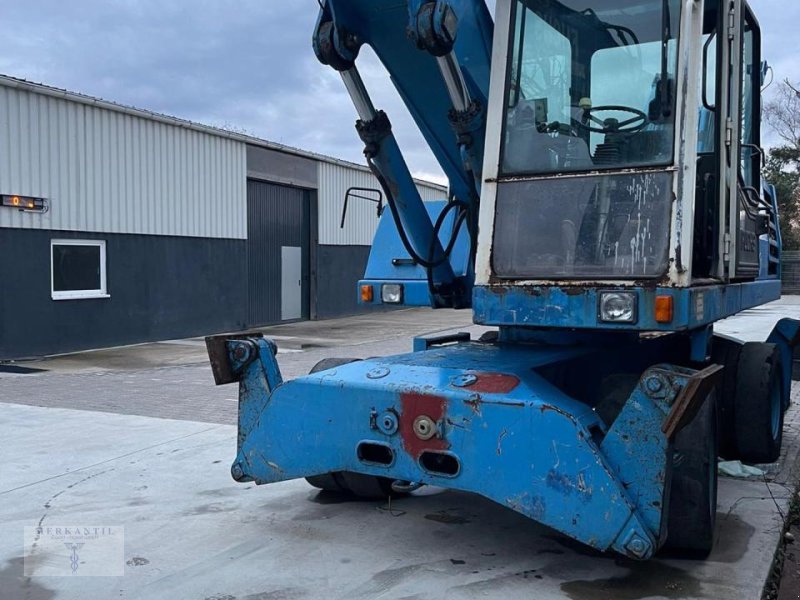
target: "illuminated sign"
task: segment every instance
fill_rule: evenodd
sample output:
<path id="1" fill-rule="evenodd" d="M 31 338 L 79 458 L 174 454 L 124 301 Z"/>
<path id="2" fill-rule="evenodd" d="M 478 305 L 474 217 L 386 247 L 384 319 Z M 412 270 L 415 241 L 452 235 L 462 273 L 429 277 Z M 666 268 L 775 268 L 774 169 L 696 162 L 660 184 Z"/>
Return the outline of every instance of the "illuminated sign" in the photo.
<path id="1" fill-rule="evenodd" d="M 45 213 L 49 208 L 47 199 L 16 195 L 2 195 L 0 197 L 2 206 L 23 211 L 40 212 Z"/>

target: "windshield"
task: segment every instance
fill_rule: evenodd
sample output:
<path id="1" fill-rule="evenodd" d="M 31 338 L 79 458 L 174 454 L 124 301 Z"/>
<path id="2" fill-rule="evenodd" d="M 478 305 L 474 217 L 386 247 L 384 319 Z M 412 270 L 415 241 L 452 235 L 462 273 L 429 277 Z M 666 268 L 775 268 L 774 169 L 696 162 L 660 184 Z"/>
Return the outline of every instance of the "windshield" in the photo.
<path id="1" fill-rule="evenodd" d="M 502 182 L 498 187 L 496 203 L 497 208 L 493 241 L 492 264 L 495 275 L 502 278 L 565 279 L 633 279 L 662 277 L 667 268 L 672 185 L 672 173 L 664 171 L 644 173 L 629 173 Z"/>
<path id="2" fill-rule="evenodd" d="M 677 47 L 680 13 L 680 0 L 518 0 L 512 17 L 514 34 L 508 71 L 501 167 L 503 175 L 544 174 L 671 164 L 673 156 Z"/>

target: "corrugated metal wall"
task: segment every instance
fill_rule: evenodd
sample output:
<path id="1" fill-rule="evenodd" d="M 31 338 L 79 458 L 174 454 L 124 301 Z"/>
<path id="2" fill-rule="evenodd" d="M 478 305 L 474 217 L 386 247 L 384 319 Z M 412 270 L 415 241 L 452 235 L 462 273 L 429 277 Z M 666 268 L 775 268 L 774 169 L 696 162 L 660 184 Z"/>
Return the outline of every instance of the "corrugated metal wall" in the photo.
<path id="1" fill-rule="evenodd" d="M 123 113 L 0 85 L 0 193 L 46 197 L 51 200 L 51 211 L 43 215 L 0 209 L 0 227 L 7 227 L 228 238 L 247 238 L 245 143 Z"/>
<path id="2" fill-rule="evenodd" d="M 340 229 L 340 220 L 346 192 L 350 187 L 361 187 L 379 189 L 378 181 L 367 171 L 326 162 L 319 162 L 318 180 L 319 184 L 318 199 L 319 245 L 371 245 L 377 225 L 376 208 L 374 203 L 361 200 L 353 200 L 349 202 L 345 228 Z M 417 185 L 424 201 L 428 201 L 446 198 L 446 192 L 440 187 L 431 185 Z"/>
<path id="3" fill-rule="evenodd" d="M 281 248 L 285 246 L 302 248 L 303 261 L 301 314 L 303 318 L 308 318 L 309 280 L 309 237 L 308 233 L 309 211 L 308 192 L 300 189 L 251 180 L 247 182 L 248 198 L 248 227 L 250 235 L 247 244 L 248 282 L 248 326 L 257 326 L 280 322 L 282 318 L 281 304 L 282 292 L 282 275 Z"/>

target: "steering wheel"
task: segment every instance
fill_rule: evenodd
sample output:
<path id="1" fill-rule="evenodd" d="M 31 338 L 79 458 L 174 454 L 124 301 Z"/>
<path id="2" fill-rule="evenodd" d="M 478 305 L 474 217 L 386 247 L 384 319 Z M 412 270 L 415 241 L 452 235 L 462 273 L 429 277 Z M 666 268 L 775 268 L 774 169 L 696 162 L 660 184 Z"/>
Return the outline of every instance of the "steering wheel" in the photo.
<path id="1" fill-rule="evenodd" d="M 642 129 L 650 122 L 645 112 L 634 108 L 618 105 L 609 105 L 607 106 L 600 106 L 584 109 L 584 116 L 590 121 L 598 125 L 600 127 L 592 127 L 590 124 L 575 120 L 576 125 L 582 129 L 595 133 L 606 134 L 615 134 L 636 133 Z M 609 118 L 601 120 L 592 114 L 596 112 L 606 112 L 608 111 L 632 113 L 634 116 L 627 120 L 623 121 L 613 118 Z"/>

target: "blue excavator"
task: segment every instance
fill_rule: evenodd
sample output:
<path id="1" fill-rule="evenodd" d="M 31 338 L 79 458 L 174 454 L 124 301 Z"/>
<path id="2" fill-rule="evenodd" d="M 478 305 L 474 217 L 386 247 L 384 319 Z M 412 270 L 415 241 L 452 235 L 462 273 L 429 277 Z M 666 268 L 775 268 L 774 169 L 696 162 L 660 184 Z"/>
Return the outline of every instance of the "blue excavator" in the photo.
<path id="1" fill-rule="evenodd" d="M 217 384 L 239 382 L 238 451 L 231 470 L 234 480 L 264 484 L 304 477 L 318 488 L 370 499 L 405 494 L 424 484 L 481 494 L 592 548 L 646 561 L 657 552 L 704 558 L 712 549 L 717 497 L 717 456 L 753 463 L 773 463 L 780 455 L 784 414 L 789 404 L 793 348 L 800 338 L 800 322 L 783 318 L 763 342 L 744 342 L 714 333 L 714 322 L 781 297 L 781 240 L 775 188 L 762 178 L 761 91 L 766 72 L 757 17 L 744 0 L 497 0 L 494 17 L 482 0 L 321 0 L 312 46 L 319 60 L 339 72 L 356 109 L 365 158 L 386 199 L 364 278 L 354 291 L 362 304 L 472 309 L 475 323 L 491 328 L 478 340 L 464 333 L 416 338 L 411 353 L 360 360 L 333 358 L 322 361 L 306 376 L 283 382 L 273 342 L 255 333 L 211 337 L 206 341 Z M 423 202 L 395 139 L 388 115 L 375 107 L 356 66 L 365 43 L 375 51 L 449 181 L 449 196 L 439 202 Z"/>

